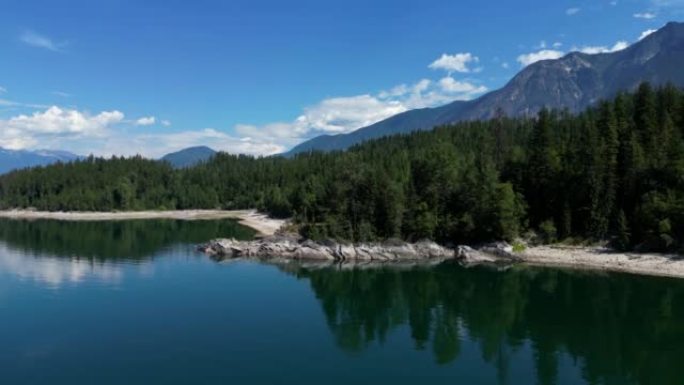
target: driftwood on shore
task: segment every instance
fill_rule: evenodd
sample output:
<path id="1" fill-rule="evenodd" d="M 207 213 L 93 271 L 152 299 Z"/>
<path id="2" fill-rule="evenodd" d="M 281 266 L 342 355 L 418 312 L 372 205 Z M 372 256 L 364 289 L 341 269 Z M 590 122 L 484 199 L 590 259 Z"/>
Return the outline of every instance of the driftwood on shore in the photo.
<path id="1" fill-rule="evenodd" d="M 409 243 L 398 241 L 379 243 L 345 244 L 332 241 L 318 242 L 285 236 L 275 236 L 249 241 L 239 241 L 232 239 L 218 239 L 201 246 L 200 250 L 218 259 L 249 258 L 265 260 L 273 260 L 324 261 L 341 263 L 364 262 L 436 262 L 448 260 L 456 260 L 466 265 L 485 263 L 506 263 L 517 262 L 518 258 L 510 251 L 510 246 L 504 243 L 493 244 L 474 249 L 467 246 L 459 246 L 455 248 L 448 248 L 432 242 Z"/>

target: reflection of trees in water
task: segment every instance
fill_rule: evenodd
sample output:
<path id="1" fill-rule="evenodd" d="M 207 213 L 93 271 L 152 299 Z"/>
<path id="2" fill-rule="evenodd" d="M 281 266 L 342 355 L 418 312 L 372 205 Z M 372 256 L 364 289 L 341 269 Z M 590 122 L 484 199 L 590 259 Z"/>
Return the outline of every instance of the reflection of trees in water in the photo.
<path id="1" fill-rule="evenodd" d="M 231 237 L 239 239 L 249 239 L 253 237 L 254 231 L 239 224 L 233 220 L 184 221 L 180 220 L 141 220 L 119 221 L 72 221 L 38 220 L 34 221 L 4 219 L 0 221 L 0 240 L 12 248 L 31 253 L 70 257 L 98 259 L 143 259 L 149 257 L 165 247 L 181 243 L 201 243 L 217 237 Z"/>
<path id="2" fill-rule="evenodd" d="M 506 383 L 509 357 L 527 342 L 531 345 L 539 384 L 553 384 L 557 382 L 560 354 L 564 352 L 581 365 L 583 377 L 592 384 L 635 383 L 662 384 L 680 384 L 684 376 L 684 366 L 680 362 L 684 356 L 684 281 L 623 275 L 604 275 L 548 269 L 516 268 L 503 273 L 485 269 L 466 269 L 447 263 L 434 268 L 419 268 L 400 270 L 389 268 L 339 270 L 335 269 L 301 270 L 296 274 L 309 279 L 325 313 L 330 328 L 342 348 L 352 351 L 362 350 L 373 341 L 382 343 L 392 329 L 404 324 L 409 325 L 417 349 L 431 349 L 437 363 L 446 364 L 455 360 L 460 353 L 461 341 L 465 337 L 477 342 L 484 359 L 496 367 L 500 383 Z"/>

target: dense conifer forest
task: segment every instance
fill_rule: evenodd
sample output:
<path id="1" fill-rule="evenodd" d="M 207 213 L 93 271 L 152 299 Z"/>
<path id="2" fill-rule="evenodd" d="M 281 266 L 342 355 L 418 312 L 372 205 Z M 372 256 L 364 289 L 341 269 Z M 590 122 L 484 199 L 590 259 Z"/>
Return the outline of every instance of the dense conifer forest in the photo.
<path id="1" fill-rule="evenodd" d="M 357 241 L 399 238 L 410 240 L 432 239 L 445 243 L 469 243 L 514 238 L 532 229 L 544 243 L 565 239 L 610 240 L 617 249 L 682 250 L 684 241 L 684 92 L 672 86 L 655 89 L 644 83 L 635 93 L 623 93 L 576 116 L 562 111 L 541 111 L 536 117 L 512 119 L 501 115 L 489 121 L 465 122 L 364 143 L 344 152 L 300 154 L 294 158 L 245 156 L 220 153 L 210 161 L 190 169 L 175 170 L 168 164 L 138 157 L 102 159 L 91 157 L 75 162 L 12 172 L 0 177 L 0 207 L 48 210 L 124 210 L 212 208 L 234 209 L 257 208 L 279 217 L 293 217 L 304 235 L 313 238 L 329 237 Z"/>

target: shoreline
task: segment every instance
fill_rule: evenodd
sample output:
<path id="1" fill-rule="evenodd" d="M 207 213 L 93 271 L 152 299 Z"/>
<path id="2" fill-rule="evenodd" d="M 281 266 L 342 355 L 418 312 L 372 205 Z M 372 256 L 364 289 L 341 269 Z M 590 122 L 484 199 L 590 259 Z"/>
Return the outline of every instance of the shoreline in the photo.
<path id="1" fill-rule="evenodd" d="M 261 236 L 268 236 L 273 235 L 288 221 L 284 220 L 271 218 L 254 210 L 170 210 L 166 211 L 158 210 L 134 211 L 106 212 L 80 212 L 15 210 L 0 210 L 0 218 L 33 220 L 38 219 L 47 219 L 69 221 L 104 221 L 127 220 L 163 219 L 192 220 L 236 219 L 241 224 L 254 230 Z"/>
<path id="2" fill-rule="evenodd" d="M 678 278 L 684 278 L 684 256 L 672 254 L 621 252 L 603 247 L 581 247 L 545 245 L 531 247 L 516 255 L 520 257 L 523 264 L 535 266 L 567 268 L 581 270 L 625 273 L 639 275 Z"/>
<path id="3" fill-rule="evenodd" d="M 620 252 L 603 247 L 549 245 L 532 246 L 519 253 L 509 253 L 516 261 L 512 264 L 566 268 L 582 270 L 617 272 L 641 275 L 680 278 L 684 278 L 684 256 L 671 254 Z M 258 237 L 267 237 L 274 235 L 288 221 L 271 218 L 254 210 L 162 210 L 107 212 L 79 212 L 16 210 L 0 210 L 0 218 L 29 220 L 44 219 L 71 221 L 95 221 L 156 219 L 199 220 L 234 219 L 239 223 L 256 231 Z M 484 249 L 475 250 L 474 263 L 511 262 L 511 259 L 491 254 Z M 454 250 L 454 259 L 458 259 L 456 255 L 458 250 Z"/>
<path id="4" fill-rule="evenodd" d="M 201 246 L 198 249 L 218 260 L 247 259 L 284 261 L 301 263 L 348 264 L 356 265 L 375 264 L 384 265 L 396 263 L 429 264 L 453 260 L 467 267 L 480 265 L 502 267 L 517 266 L 530 266 L 551 267 L 600 272 L 614 272 L 640 275 L 679 278 L 684 278 L 684 256 L 650 253 L 624 253 L 601 247 L 579 247 L 556 245 L 532 246 L 521 252 L 513 252 L 511 246 L 505 243 L 496 243 L 474 248 L 462 245 L 455 248 L 447 248 L 432 242 L 406 243 L 374 243 L 342 244 L 329 241 L 321 243 L 308 240 L 282 237 L 265 238 L 253 241 L 239 241 L 219 238 Z"/>

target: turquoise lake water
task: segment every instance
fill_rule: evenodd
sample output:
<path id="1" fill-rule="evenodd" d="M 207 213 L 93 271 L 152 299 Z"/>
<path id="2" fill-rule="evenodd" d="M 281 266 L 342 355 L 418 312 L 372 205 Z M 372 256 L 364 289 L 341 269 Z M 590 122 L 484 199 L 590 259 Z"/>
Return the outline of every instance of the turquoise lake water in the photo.
<path id="1" fill-rule="evenodd" d="M 254 233 L 232 221 L 174 221 L 76 222 L 2 220 L 0 224 L 0 384 L 345 384 L 374 382 L 396 384 L 684 384 L 684 280 L 525 267 L 521 266 L 504 271 L 482 268 L 464 269 L 451 262 L 432 267 L 349 268 L 345 266 L 309 267 L 298 265 L 278 266 L 247 261 L 217 262 L 194 250 L 196 244 L 219 236 L 249 239 Z"/>

